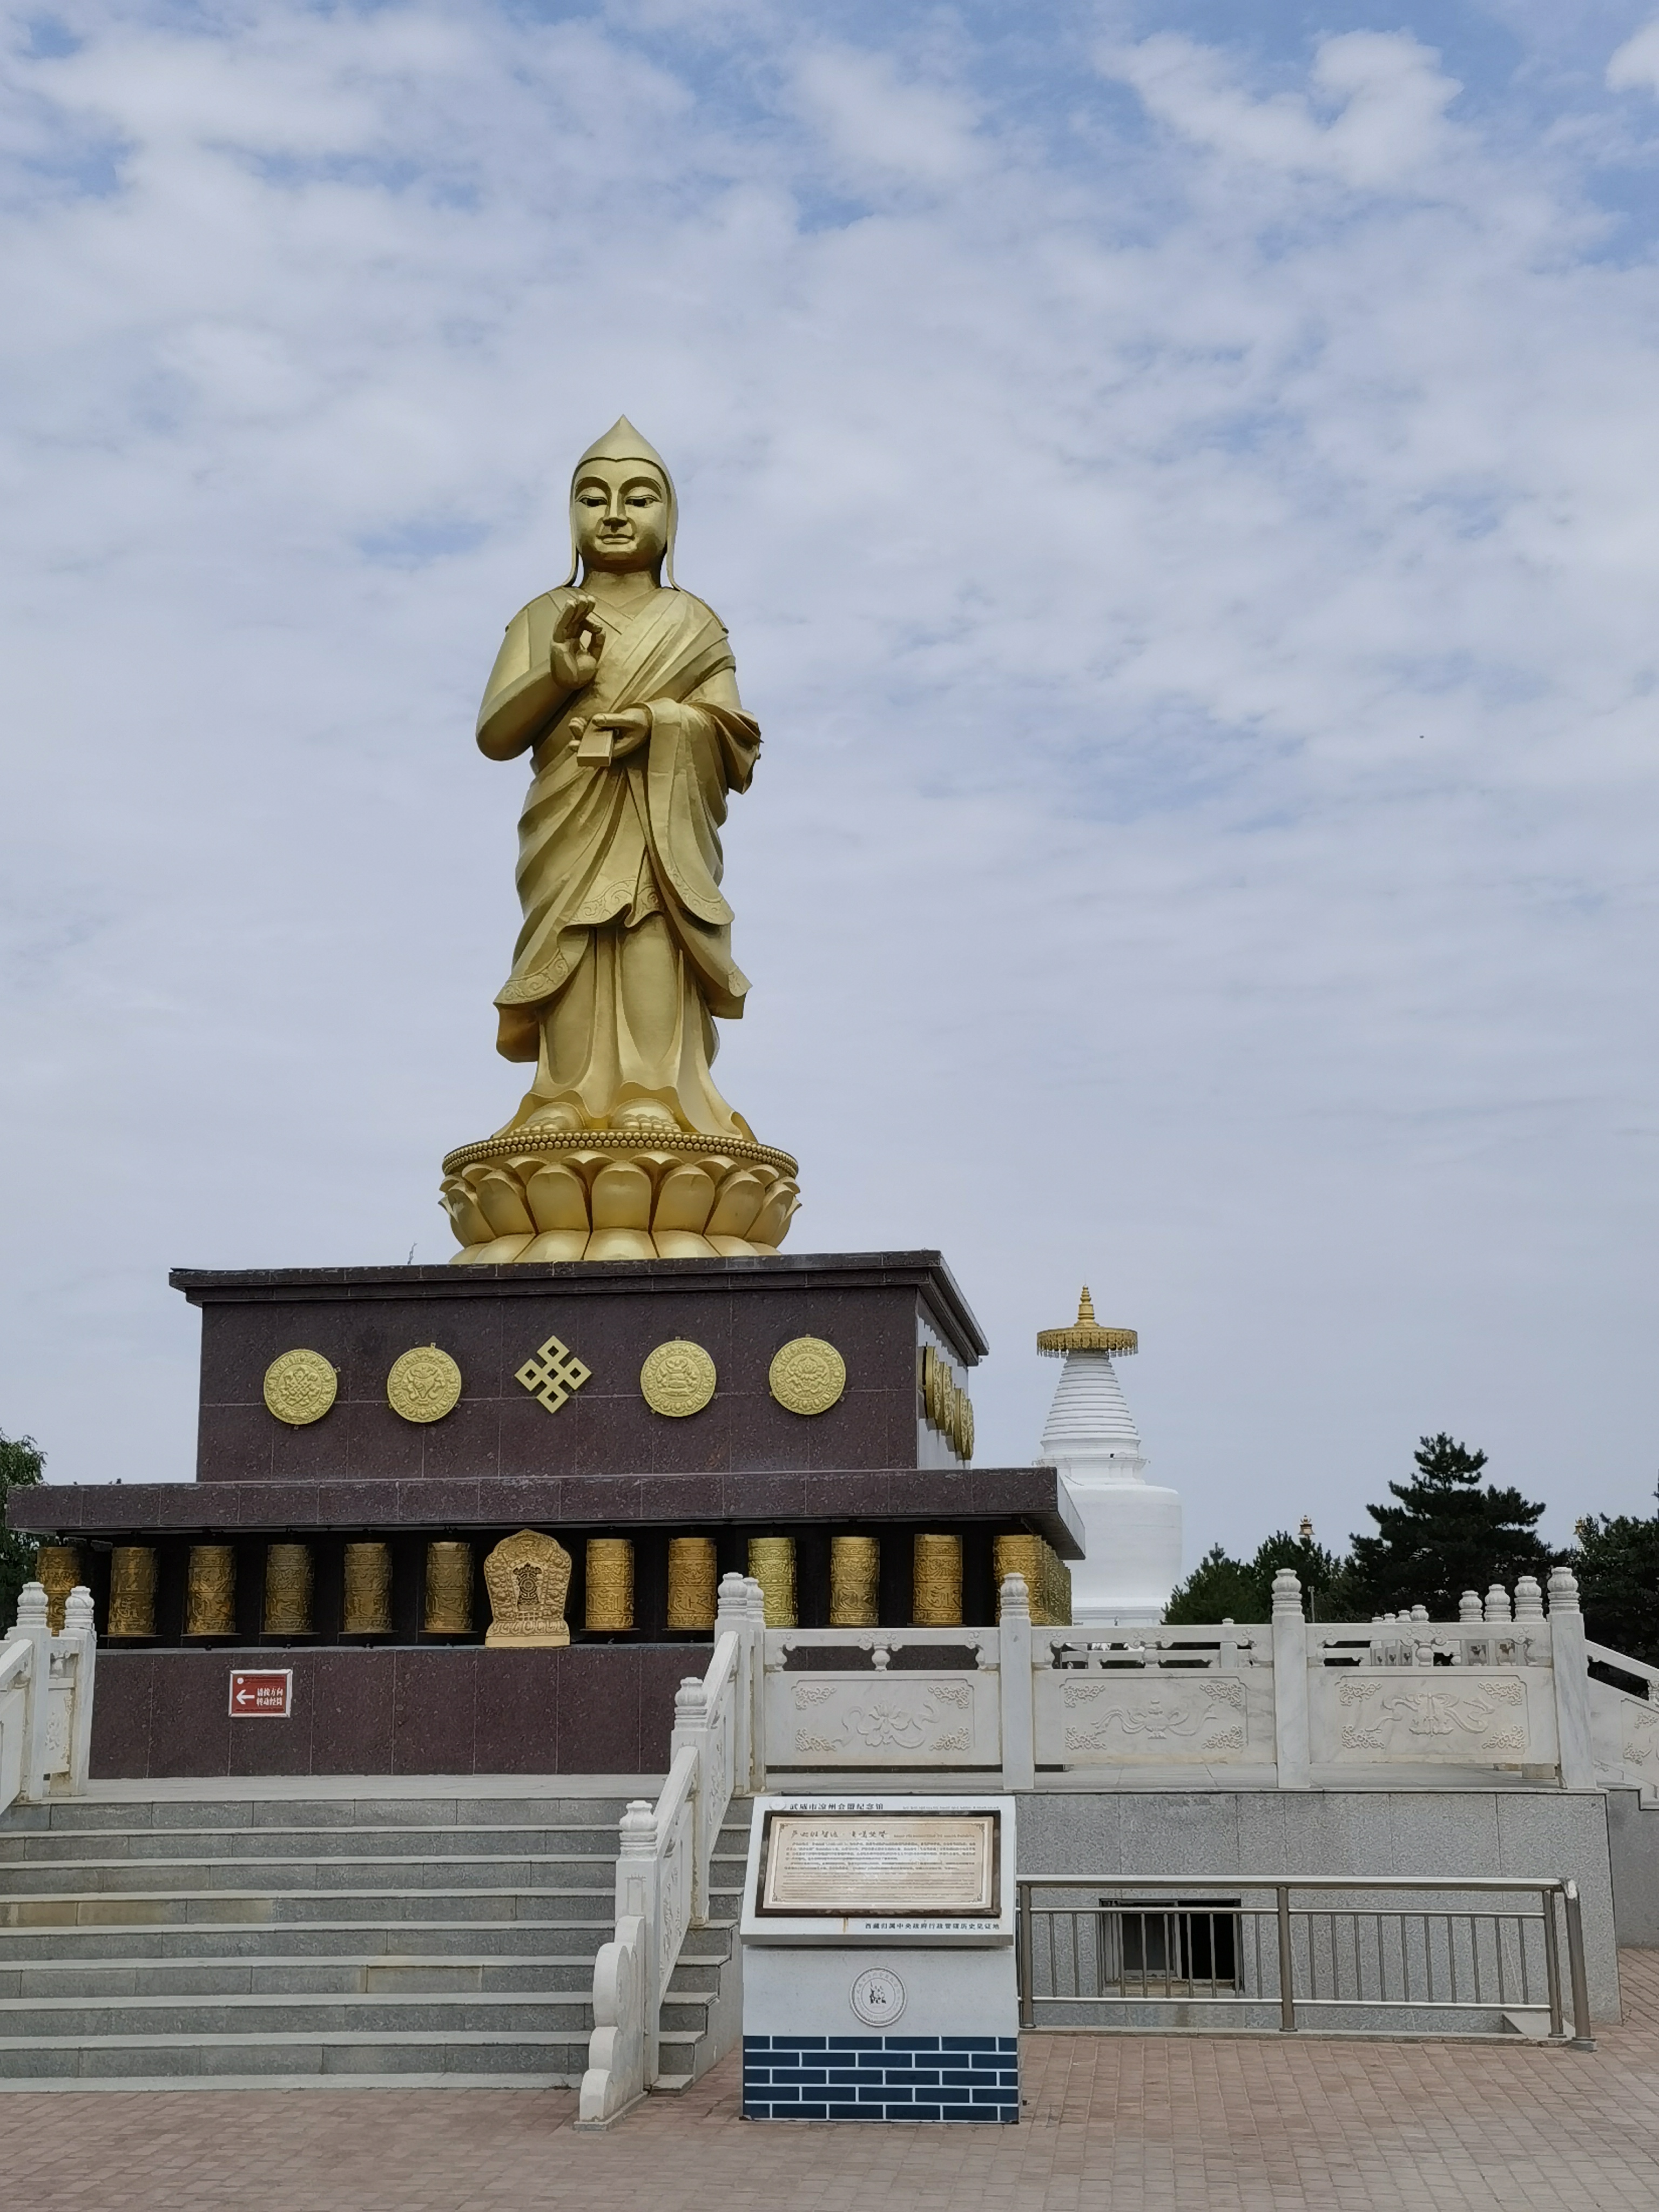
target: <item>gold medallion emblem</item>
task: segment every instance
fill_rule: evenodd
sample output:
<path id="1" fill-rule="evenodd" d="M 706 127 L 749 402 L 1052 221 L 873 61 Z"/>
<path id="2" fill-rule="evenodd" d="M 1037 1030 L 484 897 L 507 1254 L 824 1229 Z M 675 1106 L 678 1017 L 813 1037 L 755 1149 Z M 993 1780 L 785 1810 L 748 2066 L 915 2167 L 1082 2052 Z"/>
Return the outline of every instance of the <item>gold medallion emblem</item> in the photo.
<path id="1" fill-rule="evenodd" d="M 404 1419 L 413 1423 L 431 1423 L 444 1418 L 456 1405 L 462 1390 L 462 1374 L 454 1359 L 434 1345 L 410 1349 L 396 1360 L 387 1376 L 386 1395 L 392 1410 Z"/>
<path id="2" fill-rule="evenodd" d="M 263 1388 L 264 1401 L 272 1415 L 289 1425 L 306 1425 L 323 1417 L 334 1403 L 337 1389 L 337 1374 L 327 1359 L 313 1350 L 301 1348 L 289 1351 L 275 1360 L 265 1371 Z"/>
<path id="3" fill-rule="evenodd" d="M 641 1369 L 640 1381 L 642 1395 L 654 1412 L 678 1419 L 697 1413 L 708 1405 L 716 1389 L 717 1375 L 713 1359 L 702 1346 L 688 1340 L 676 1339 L 658 1346 L 647 1358 Z"/>
<path id="4" fill-rule="evenodd" d="M 825 1340 L 808 1336 L 791 1340 L 776 1353 L 769 1370 L 769 1383 L 773 1398 L 786 1409 L 801 1416 L 814 1416 L 824 1412 L 839 1401 L 846 1385 L 846 1364 L 836 1347 Z"/>

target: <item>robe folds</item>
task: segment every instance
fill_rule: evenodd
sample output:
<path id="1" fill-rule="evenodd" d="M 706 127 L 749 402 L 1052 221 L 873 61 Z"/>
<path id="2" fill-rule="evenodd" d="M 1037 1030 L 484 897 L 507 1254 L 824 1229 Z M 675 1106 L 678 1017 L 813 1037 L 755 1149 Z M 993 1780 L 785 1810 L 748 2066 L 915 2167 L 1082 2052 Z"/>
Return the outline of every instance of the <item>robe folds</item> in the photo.
<path id="1" fill-rule="evenodd" d="M 596 607 L 587 623 L 605 636 L 594 682 L 560 702 L 532 744 L 532 779 L 520 818 L 517 881 L 524 917 L 509 978 L 498 994 L 504 1052 L 540 1061 L 528 1108 L 560 1099 L 575 1108 L 589 1126 L 603 1127 L 618 1105 L 655 1098 L 686 1128 L 716 1136 L 749 1132 L 714 1086 L 708 1068 L 718 1046 L 710 1016 L 740 1018 L 749 983 L 731 954 L 732 911 L 720 889 L 727 792 L 748 788 L 761 741 L 757 723 L 730 704 L 731 685 L 708 686 L 735 667 L 723 625 L 700 599 L 665 587 L 627 613 Z M 510 623 L 484 698 L 483 720 L 499 700 L 546 667 L 555 622 L 576 592 L 566 586 L 535 599 Z M 648 709 L 652 726 L 646 742 L 613 766 L 579 762 L 577 722 L 631 707 Z"/>

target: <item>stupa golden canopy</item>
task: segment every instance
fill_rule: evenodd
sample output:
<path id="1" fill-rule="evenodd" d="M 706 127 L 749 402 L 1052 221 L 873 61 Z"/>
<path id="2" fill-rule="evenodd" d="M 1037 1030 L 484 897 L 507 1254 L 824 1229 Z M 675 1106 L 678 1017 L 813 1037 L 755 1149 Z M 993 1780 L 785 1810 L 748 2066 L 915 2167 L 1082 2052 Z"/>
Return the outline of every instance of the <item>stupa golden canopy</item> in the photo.
<path id="1" fill-rule="evenodd" d="M 1037 1334 L 1036 1344 L 1040 1354 L 1061 1358 L 1073 1352 L 1102 1352 L 1116 1356 L 1133 1354 L 1138 1349 L 1138 1334 L 1135 1330 L 1098 1324 L 1095 1316 L 1090 1290 L 1086 1285 L 1081 1288 L 1077 1322 L 1069 1327 L 1043 1330 Z"/>

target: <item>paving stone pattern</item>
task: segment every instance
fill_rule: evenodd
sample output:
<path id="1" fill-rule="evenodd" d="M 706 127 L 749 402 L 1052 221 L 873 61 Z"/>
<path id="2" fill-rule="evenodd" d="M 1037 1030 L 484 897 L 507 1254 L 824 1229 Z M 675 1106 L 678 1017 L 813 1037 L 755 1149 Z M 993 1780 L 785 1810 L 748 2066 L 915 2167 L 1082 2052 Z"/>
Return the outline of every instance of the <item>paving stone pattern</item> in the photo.
<path id="1" fill-rule="evenodd" d="M 1602 2212 L 1659 2205 L 1659 1951 L 1622 1954 L 1627 2020 L 1589 2054 L 1515 2045 L 1035 2036 L 1024 2039 L 1022 2125 L 1012 2129 L 757 2124 L 740 2118 L 740 2065 L 735 2053 L 690 2091 L 652 2102 L 607 2134 L 574 2134 L 571 2091 L 16 2092 L 0 2096 L 0 2165 L 7 2200 L 38 2212 L 647 2212 L 713 2203 L 738 2212 Z"/>

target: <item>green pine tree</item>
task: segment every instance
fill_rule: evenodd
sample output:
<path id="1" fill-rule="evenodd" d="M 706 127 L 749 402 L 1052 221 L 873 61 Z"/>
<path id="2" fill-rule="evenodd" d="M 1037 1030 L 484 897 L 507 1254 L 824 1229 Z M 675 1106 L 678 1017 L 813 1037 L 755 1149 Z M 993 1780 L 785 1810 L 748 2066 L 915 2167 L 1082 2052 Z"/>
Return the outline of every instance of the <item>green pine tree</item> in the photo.
<path id="1" fill-rule="evenodd" d="M 17 1601 L 23 1584 L 33 1577 L 37 1540 L 3 1527 L 5 1502 L 11 1490 L 34 1486 L 41 1481 L 46 1455 L 31 1437 L 9 1438 L 0 1430 L 0 1629 L 10 1627 L 15 1621 Z"/>
<path id="2" fill-rule="evenodd" d="M 1271 1620 L 1273 1577 L 1282 1567 L 1296 1571 L 1303 1585 L 1304 1608 L 1310 1603 L 1318 1618 L 1330 1619 L 1329 1595 L 1340 1583 L 1344 1566 L 1311 1540 L 1279 1530 L 1263 1540 L 1249 1562 L 1234 1559 L 1218 1544 L 1172 1595 L 1164 1617 L 1168 1625 L 1212 1624 L 1228 1619 L 1241 1623 L 1264 1623 Z"/>
<path id="3" fill-rule="evenodd" d="M 1515 1488 L 1481 1487 L 1480 1477 L 1487 1459 L 1443 1432 L 1419 1439 L 1414 1480 L 1388 1486 L 1397 1504 L 1365 1508 L 1377 1527 L 1375 1534 L 1354 1536 L 1347 1595 L 1355 1617 L 1402 1611 L 1421 1603 L 1433 1620 L 1455 1620 L 1463 1590 L 1486 1591 L 1494 1581 L 1510 1586 L 1522 1573 L 1545 1579 L 1555 1558 L 1534 1530 L 1545 1506 L 1528 1501 Z"/>
<path id="4" fill-rule="evenodd" d="M 1578 1577 L 1588 1632 L 1591 1638 L 1631 1656 L 1659 1665 L 1659 1514 L 1652 1517 L 1588 1516 L 1577 1524 L 1579 1551 L 1567 1559 Z"/>

